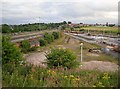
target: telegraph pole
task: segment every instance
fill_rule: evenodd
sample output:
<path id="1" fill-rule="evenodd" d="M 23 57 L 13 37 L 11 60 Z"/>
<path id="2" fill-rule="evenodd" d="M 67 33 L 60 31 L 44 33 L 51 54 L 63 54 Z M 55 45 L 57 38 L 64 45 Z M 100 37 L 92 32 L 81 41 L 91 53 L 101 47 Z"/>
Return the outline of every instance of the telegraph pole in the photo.
<path id="1" fill-rule="evenodd" d="M 82 53 L 83 47 L 83 43 L 80 44 L 81 50 L 81 63 L 83 61 L 83 57 Z"/>
<path id="2" fill-rule="evenodd" d="M 39 31 L 40 29 L 40 16 L 39 18 Z"/>

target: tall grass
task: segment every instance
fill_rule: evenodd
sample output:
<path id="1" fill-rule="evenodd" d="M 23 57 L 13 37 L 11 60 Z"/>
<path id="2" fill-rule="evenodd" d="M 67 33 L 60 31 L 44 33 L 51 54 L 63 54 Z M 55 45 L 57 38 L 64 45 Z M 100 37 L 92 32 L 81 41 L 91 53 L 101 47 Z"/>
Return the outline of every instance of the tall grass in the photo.
<path id="1" fill-rule="evenodd" d="M 23 65 L 18 65 L 17 67 L 13 68 L 12 73 L 10 69 L 6 68 L 3 69 L 3 79 L 2 77 L 3 83 L 3 87 L 102 87 L 118 86 L 118 80 L 117 82 L 118 76 L 117 72 L 113 73 L 108 72 L 102 73 L 98 71 L 85 71 L 77 69 L 73 69 L 67 70 L 69 69 L 64 69 L 61 67 L 54 69 L 45 69 L 38 67 L 29 66 Z M 14 64 L 9 64 L 9 67 L 13 65 Z"/>

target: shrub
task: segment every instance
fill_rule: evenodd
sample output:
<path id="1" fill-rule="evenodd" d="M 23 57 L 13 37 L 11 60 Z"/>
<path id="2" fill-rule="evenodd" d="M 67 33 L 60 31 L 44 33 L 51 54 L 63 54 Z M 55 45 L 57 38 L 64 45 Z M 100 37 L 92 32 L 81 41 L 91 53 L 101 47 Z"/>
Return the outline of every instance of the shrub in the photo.
<path id="1" fill-rule="evenodd" d="M 28 40 L 24 40 L 23 42 L 22 40 L 21 47 L 22 52 L 26 53 L 27 52 L 30 50 L 30 44 Z"/>
<path id="2" fill-rule="evenodd" d="M 44 35 L 44 39 L 48 42 L 47 43 L 51 44 L 50 43 L 54 41 L 54 36 L 46 32 Z"/>
<path id="3" fill-rule="evenodd" d="M 60 32 L 53 32 L 52 34 L 54 37 L 54 39 L 59 39 L 60 37 Z"/>
<path id="4" fill-rule="evenodd" d="M 28 50 L 31 51 L 36 51 L 38 47 L 34 46 L 35 47 L 32 47 Z"/>
<path id="5" fill-rule="evenodd" d="M 2 42 L 2 62 L 5 63 L 12 62 L 16 63 L 20 61 L 22 59 L 22 55 L 19 48 L 18 47 L 17 48 L 15 44 L 14 46 L 14 44 L 10 42 L 10 37 L 4 36 L 3 35 Z"/>
<path id="6" fill-rule="evenodd" d="M 47 45 L 47 41 L 46 40 L 42 38 L 42 39 L 39 40 L 40 44 L 40 46 L 46 46 Z"/>
<path id="7" fill-rule="evenodd" d="M 73 68 L 74 68 L 78 66 L 79 64 L 76 60 L 76 55 L 74 53 L 67 49 L 61 49 L 55 48 L 50 50 L 52 51 L 50 53 L 46 55 L 47 59 L 47 61 L 48 67 L 53 68 L 51 67 L 56 67 L 61 66 L 65 68 L 70 68 L 68 69 Z"/>

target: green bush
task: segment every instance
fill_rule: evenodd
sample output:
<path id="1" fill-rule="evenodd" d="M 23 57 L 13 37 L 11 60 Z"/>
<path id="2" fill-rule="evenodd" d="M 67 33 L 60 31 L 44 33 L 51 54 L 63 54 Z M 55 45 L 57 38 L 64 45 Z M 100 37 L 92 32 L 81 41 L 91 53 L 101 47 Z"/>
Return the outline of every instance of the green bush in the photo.
<path id="1" fill-rule="evenodd" d="M 59 39 L 60 37 L 60 32 L 53 32 L 52 34 L 54 37 L 54 39 Z"/>
<path id="2" fill-rule="evenodd" d="M 46 40 L 42 38 L 42 39 L 39 40 L 40 44 L 40 46 L 46 46 L 47 45 L 47 41 Z"/>
<path id="3" fill-rule="evenodd" d="M 44 35 L 44 38 L 47 42 L 49 44 L 54 41 L 54 36 L 53 35 L 46 32 Z"/>
<path id="4" fill-rule="evenodd" d="M 68 69 L 73 68 L 74 68 L 78 66 L 79 64 L 76 60 L 76 55 L 74 53 L 67 49 L 61 49 L 55 48 L 50 50 L 52 51 L 50 53 L 46 55 L 47 59 L 47 61 L 48 67 L 53 68 L 51 67 L 56 67 L 61 66 L 65 68 L 70 68 Z"/>
<path id="5" fill-rule="evenodd" d="M 35 47 L 32 47 L 28 50 L 31 51 L 36 51 L 38 47 L 34 46 Z"/>
<path id="6" fill-rule="evenodd" d="M 22 59 L 22 55 L 19 48 L 18 47 L 17 48 L 15 44 L 14 46 L 14 44 L 10 42 L 10 37 L 4 36 L 2 38 L 2 62 L 5 63 L 12 62 L 16 63 L 20 61 Z"/>
<path id="7" fill-rule="evenodd" d="M 30 42 L 28 40 L 24 40 L 23 42 L 22 40 L 21 47 L 21 51 L 25 53 L 29 51 L 30 49 Z"/>

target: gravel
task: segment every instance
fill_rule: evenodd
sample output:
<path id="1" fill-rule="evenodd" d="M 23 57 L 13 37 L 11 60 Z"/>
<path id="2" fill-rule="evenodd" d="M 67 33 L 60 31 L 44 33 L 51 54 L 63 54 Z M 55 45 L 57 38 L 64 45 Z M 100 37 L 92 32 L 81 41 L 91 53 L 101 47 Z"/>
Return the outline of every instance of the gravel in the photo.
<path id="1" fill-rule="evenodd" d="M 31 53 L 25 56 L 26 60 L 26 62 L 34 65 L 35 66 L 39 66 L 47 68 L 46 67 L 46 63 L 45 65 L 46 59 L 45 52 L 34 52 L 36 53 Z"/>
<path id="2" fill-rule="evenodd" d="M 114 63 L 110 62 L 100 61 L 90 61 L 88 62 L 83 62 L 81 67 L 79 67 L 83 70 L 98 70 L 102 72 L 107 71 L 109 71 L 114 72 L 118 70 L 118 65 Z"/>

